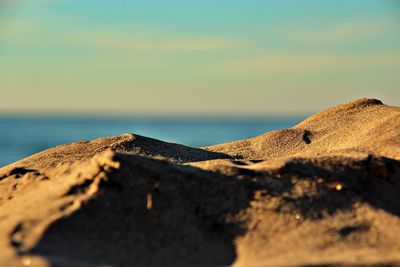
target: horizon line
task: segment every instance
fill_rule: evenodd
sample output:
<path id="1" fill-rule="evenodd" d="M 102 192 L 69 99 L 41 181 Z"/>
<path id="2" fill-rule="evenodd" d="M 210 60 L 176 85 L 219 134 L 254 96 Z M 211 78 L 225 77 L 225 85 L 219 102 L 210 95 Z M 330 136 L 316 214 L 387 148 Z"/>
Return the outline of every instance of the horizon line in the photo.
<path id="1" fill-rule="evenodd" d="M 144 111 L 106 111 L 90 110 L 64 111 L 54 110 L 48 111 L 26 110 L 22 111 L 8 110 L 0 110 L 0 118 L 58 118 L 73 118 L 77 117 L 88 118 L 150 118 L 159 119 L 166 118 L 175 118 L 206 119 L 219 118 L 224 119 L 247 118 L 249 119 L 254 118 L 258 119 L 279 118 L 305 118 L 319 111 L 307 112 L 302 111 L 300 112 L 274 112 L 270 111 L 266 112 L 256 112 L 220 111 L 216 112 L 212 111 L 203 112 L 189 111 L 158 111 L 154 112 Z"/>

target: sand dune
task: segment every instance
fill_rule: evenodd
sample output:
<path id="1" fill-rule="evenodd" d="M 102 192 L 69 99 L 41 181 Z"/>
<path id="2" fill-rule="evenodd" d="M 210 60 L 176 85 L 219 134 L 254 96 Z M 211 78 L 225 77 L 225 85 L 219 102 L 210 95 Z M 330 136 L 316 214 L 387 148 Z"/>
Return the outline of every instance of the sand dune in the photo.
<path id="1" fill-rule="evenodd" d="M 400 108 L 387 106 L 375 99 L 363 99 L 334 107 L 316 114 L 290 129 L 270 132 L 254 138 L 203 148 L 192 148 L 131 134 L 69 144 L 52 148 L 0 169 L 0 266 L 7 266 L 298 266 L 400 266 L 400 154 Z"/>
<path id="2" fill-rule="evenodd" d="M 360 100 L 337 106 L 316 114 L 310 117 L 292 128 L 283 130 L 273 131 L 254 138 L 205 148 L 210 151 L 225 153 L 240 158 L 247 158 L 268 159 L 288 156 L 305 155 L 316 156 L 314 155 L 336 152 L 358 151 L 393 158 L 400 159 L 400 140 L 399 136 L 400 130 L 400 108 L 383 105 L 381 101 L 373 99 L 360 99 Z"/>

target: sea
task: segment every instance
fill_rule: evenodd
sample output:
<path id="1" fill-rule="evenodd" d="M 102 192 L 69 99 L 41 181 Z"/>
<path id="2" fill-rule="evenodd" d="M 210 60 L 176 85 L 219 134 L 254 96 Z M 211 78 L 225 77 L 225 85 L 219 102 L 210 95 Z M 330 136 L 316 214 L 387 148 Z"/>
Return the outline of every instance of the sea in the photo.
<path id="1" fill-rule="evenodd" d="M 292 127 L 305 118 L 304 117 L 280 118 L 276 117 L 260 118 L 173 118 L 163 118 L 147 117 L 143 118 L 119 117 L 106 118 L 102 117 L 40 117 L 2 116 L 0 120 L 0 167 L 4 166 L 51 147 L 62 144 L 83 140 L 89 140 L 102 137 L 132 133 L 194 147 L 205 146 L 254 137 L 269 131 Z"/>

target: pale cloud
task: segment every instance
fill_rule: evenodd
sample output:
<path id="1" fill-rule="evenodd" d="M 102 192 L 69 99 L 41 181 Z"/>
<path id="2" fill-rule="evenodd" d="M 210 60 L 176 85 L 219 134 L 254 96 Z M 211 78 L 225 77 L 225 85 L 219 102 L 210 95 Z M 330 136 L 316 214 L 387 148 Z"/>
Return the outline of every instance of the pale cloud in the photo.
<path id="1" fill-rule="evenodd" d="M 341 43 L 357 42 L 368 41 L 381 38 L 394 37 L 399 37 L 400 33 L 398 26 L 400 21 L 384 20 L 377 21 L 372 19 L 364 18 L 360 18 L 343 22 L 339 24 L 326 26 L 316 25 L 312 27 L 304 27 L 304 25 L 299 28 L 295 26 L 286 30 L 282 30 L 279 34 L 281 39 L 292 42 L 315 44 L 332 43 L 336 44 Z"/>
<path id="2" fill-rule="evenodd" d="M 0 44 L 7 43 L 19 44 L 25 46 L 35 45 L 42 43 L 47 40 L 43 38 L 45 31 L 49 29 L 48 26 L 55 22 L 46 18 L 33 17 L 27 18 L 22 18 L 20 17 L 16 18 L 0 16 Z"/>
<path id="3" fill-rule="evenodd" d="M 195 36 L 158 36 L 149 34 L 137 33 L 129 33 L 123 34 L 112 32 L 99 33 L 95 32 L 56 32 L 49 28 L 52 25 L 50 20 L 43 21 L 39 21 L 35 19 L 26 20 L 16 19 L 6 19 L 0 17 L 0 43 L 11 43 L 26 47 L 31 46 L 53 45 L 65 47 L 79 47 L 95 49 L 109 49 L 120 50 L 125 52 L 144 51 L 194 52 L 232 49 L 242 47 L 246 44 L 243 40 L 237 40 L 219 37 Z"/>
<path id="4" fill-rule="evenodd" d="M 229 39 L 209 37 L 199 37 L 181 36 L 170 37 L 164 36 L 160 37 L 140 34 L 128 34 L 106 33 L 91 33 L 86 35 L 80 34 L 76 34 L 64 35 L 62 38 L 63 43 L 71 45 L 84 46 L 96 48 L 134 50 L 146 50 L 169 51 L 179 51 L 183 52 L 188 51 L 203 51 L 220 50 L 236 48 L 242 45 L 243 42 Z"/>
<path id="5" fill-rule="evenodd" d="M 370 54 L 358 54 L 354 55 L 332 54 L 307 55 L 301 54 L 280 54 L 268 55 L 251 58 L 245 58 L 223 62 L 217 66 L 218 69 L 233 72 L 241 72 L 245 71 L 258 72 L 302 72 L 313 71 L 336 70 L 354 70 L 371 69 L 383 67 L 391 68 L 395 67 L 400 68 L 400 52 L 393 51 L 395 52 L 382 52 Z"/>

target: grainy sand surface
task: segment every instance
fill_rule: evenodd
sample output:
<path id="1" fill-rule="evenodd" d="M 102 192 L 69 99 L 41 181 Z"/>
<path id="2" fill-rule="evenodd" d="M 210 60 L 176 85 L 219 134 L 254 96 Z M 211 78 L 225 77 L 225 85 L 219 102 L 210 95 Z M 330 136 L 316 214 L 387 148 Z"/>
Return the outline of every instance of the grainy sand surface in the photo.
<path id="1" fill-rule="evenodd" d="M 361 99 L 356 101 L 334 107 L 316 114 L 292 128 L 270 132 L 254 138 L 203 148 L 192 148 L 131 134 L 57 146 L 0 169 L 0 266 L 235 266 L 239 267 L 268 266 L 400 266 L 400 108 L 387 106 L 375 99 Z"/>

